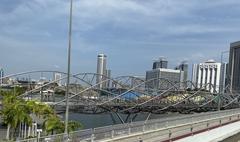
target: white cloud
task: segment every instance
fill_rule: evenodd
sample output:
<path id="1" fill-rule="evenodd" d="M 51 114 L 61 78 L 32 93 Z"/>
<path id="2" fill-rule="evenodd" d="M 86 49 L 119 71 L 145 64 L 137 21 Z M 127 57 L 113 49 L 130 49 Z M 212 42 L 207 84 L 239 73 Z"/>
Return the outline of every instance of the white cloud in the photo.
<path id="1" fill-rule="evenodd" d="M 91 59 L 85 54 L 95 54 L 100 51 L 116 55 L 115 60 L 120 62 L 117 58 L 117 54 L 125 54 L 124 52 L 131 52 L 137 51 L 145 56 L 141 60 L 149 59 L 156 56 L 165 54 L 164 56 L 176 55 L 176 62 L 187 57 L 180 57 L 184 54 L 175 55 L 174 51 L 182 53 L 186 50 L 188 55 L 193 54 L 186 59 L 197 61 L 211 56 L 213 49 L 218 50 L 222 50 L 230 41 L 239 39 L 239 28 L 238 24 L 240 21 L 236 13 L 239 13 L 238 7 L 240 6 L 240 1 L 236 0 L 168 0 L 74 0 L 73 19 L 73 38 L 74 54 L 80 54 L 83 61 L 88 61 L 92 63 L 95 58 Z M 61 56 L 65 54 L 65 48 L 67 45 L 69 6 L 69 0 L 32 0 L 30 1 L 24 0 L 16 4 L 14 8 L 5 12 L 0 12 L 0 48 L 5 50 L 7 46 L 9 52 L 15 51 L 24 52 L 18 49 L 24 50 L 30 54 L 35 51 L 43 50 L 50 51 L 46 58 L 50 59 L 52 54 L 58 52 L 61 48 L 61 54 L 53 57 L 60 60 Z M 132 59 L 129 53 L 125 60 Z M 1 51 L 0 58 L 4 57 Z M 85 66 L 94 66 L 87 63 Z M 60 62 L 58 66 L 63 66 Z M 232 9 L 227 12 L 226 9 Z M 210 48 L 211 52 L 207 53 Z M 75 61 L 77 65 L 79 61 Z"/>

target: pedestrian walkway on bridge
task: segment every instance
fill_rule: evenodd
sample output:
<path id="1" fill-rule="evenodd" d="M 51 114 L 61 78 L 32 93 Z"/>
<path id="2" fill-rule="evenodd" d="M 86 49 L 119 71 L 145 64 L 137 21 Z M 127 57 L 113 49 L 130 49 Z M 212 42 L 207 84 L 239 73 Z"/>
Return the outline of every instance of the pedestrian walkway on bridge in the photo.
<path id="1" fill-rule="evenodd" d="M 228 138 L 239 133 L 240 133 L 240 122 L 235 122 L 230 124 L 207 131 L 191 136 L 175 141 L 178 142 L 218 142 L 223 141 Z"/>
<path id="2" fill-rule="evenodd" d="M 189 115 L 172 118 L 151 120 L 138 122 L 134 122 L 129 124 L 122 124 L 91 129 L 82 130 L 74 132 L 72 132 L 68 135 L 69 141 L 67 142 L 137 142 L 141 141 L 146 142 L 168 142 L 172 141 L 187 142 L 209 142 L 220 141 L 233 135 L 239 133 L 238 129 L 240 129 L 240 109 L 234 109 L 228 110 L 211 112 Z M 58 134 L 60 135 L 55 135 L 36 138 L 29 140 L 23 140 L 19 142 L 33 142 L 37 141 L 40 142 L 53 141 L 57 140 L 60 142 L 65 142 L 66 134 Z"/>

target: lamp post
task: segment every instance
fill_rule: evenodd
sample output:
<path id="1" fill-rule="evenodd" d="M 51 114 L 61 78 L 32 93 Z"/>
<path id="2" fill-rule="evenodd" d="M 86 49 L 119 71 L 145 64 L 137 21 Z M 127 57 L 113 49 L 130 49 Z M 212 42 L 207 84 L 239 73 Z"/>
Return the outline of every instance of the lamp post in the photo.
<path id="1" fill-rule="evenodd" d="M 65 129 L 64 133 L 66 134 L 67 137 L 68 131 L 68 125 L 69 109 L 69 91 L 70 75 L 71 55 L 71 48 L 72 32 L 72 8 L 73 0 L 70 0 L 70 12 L 69 27 L 69 35 L 68 50 L 68 61 L 67 76 L 66 91 L 65 97 L 66 101 L 66 105 L 65 120 Z"/>

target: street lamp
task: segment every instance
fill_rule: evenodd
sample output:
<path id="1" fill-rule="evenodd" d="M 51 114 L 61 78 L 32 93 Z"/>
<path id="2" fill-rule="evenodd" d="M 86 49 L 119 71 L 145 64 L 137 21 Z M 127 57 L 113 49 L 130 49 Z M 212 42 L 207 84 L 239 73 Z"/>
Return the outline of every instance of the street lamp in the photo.
<path id="1" fill-rule="evenodd" d="M 68 131 L 68 125 L 69 109 L 69 91 L 70 75 L 71 55 L 71 48 L 72 32 L 72 8 L 73 0 L 70 0 L 70 12 L 69 27 L 69 37 L 68 52 L 68 61 L 67 76 L 66 91 L 65 97 L 66 101 L 66 105 L 65 120 L 65 129 L 64 133 L 66 134 L 67 137 Z"/>

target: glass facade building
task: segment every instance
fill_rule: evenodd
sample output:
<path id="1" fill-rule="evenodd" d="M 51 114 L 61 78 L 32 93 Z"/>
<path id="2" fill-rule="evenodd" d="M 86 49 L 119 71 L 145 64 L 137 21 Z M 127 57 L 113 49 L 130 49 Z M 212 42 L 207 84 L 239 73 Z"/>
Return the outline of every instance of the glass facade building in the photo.
<path id="1" fill-rule="evenodd" d="M 229 65 L 228 78 L 228 82 L 230 85 L 230 91 L 233 92 L 240 92 L 240 41 L 232 43 L 230 45 Z"/>
<path id="2" fill-rule="evenodd" d="M 151 69 L 163 68 L 167 69 L 168 65 L 168 61 L 166 59 L 162 58 L 158 59 L 160 60 L 154 62 L 153 64 L 153 68 Z"/>
<path id="3" fill-rule="evenodd" d="M 174 86 L 172 85 L 178 83 L 179 83 L 179 88 L 181 85 L 180 81 L 181 83 L 183 80 L 184 73 L 183 71 L 170 69 L 159 68 L 157 69 L 151 70 L 146 72 L 146 78 L 147 84 L 146 82 L 146 87 L 150 89 L 155 89 L 166 90 Z"/>

